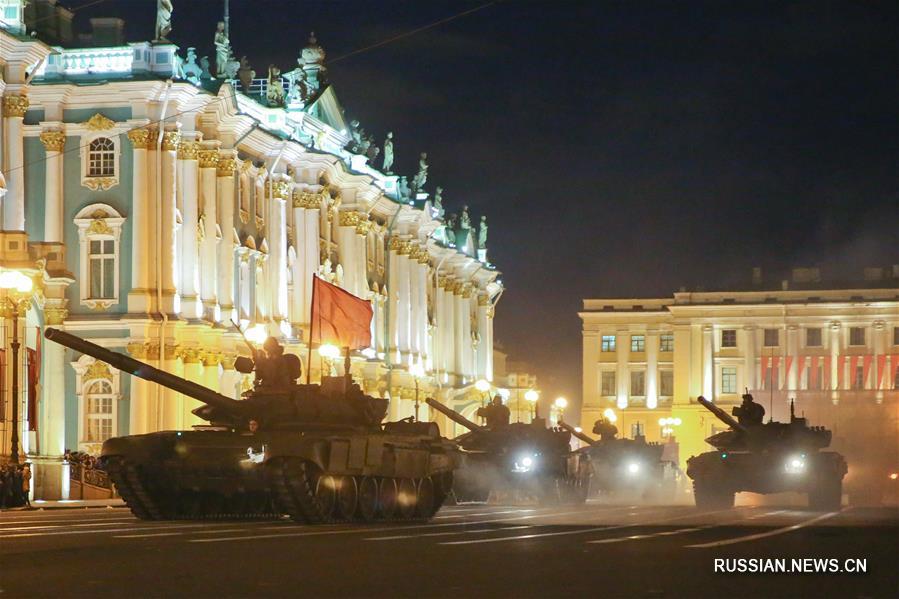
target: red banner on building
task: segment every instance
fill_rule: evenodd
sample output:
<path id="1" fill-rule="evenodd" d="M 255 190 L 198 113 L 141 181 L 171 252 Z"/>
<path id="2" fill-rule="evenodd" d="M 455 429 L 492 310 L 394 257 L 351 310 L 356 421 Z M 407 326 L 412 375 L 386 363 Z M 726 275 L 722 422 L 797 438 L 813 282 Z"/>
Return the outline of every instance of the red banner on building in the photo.
<path id="1" fill-rule="evenodd" d="M 846 355 L 840 355 L 837 359 L 837 382 L 836 389 L 843 389 L 843 378 L 845 369 Z"/>
<path id="2" fill-rule="evenodd" d="M 846 387 L 851 389 L 857 387 L 857 373 L 858 363 L 861 356 L 851 356 L 849 360 L 849 375 Z M 863 384 L 859 387 L 863 388 Z"/>
<path id="3" fill-rule="evenodd" d="M 877 366 L 875 386 L 876 389 L 880 389 L 883 388 L 883 378 L 886 366 L 886 355 L 882 354 L 877 356 Z"/>
<path id="4" fill-rule="evenodd" d="M 866 388 L 868 384 L 869 379 L 869 375 L 871 368 L 873 356 L 871 355 L 864 355 L 862 358 L 863 365 L 863 369 L 862 388 Z M 876 383 L 873 388 L 877 388 Z"/>
<path id="5" fill-rule="evenodd" d="M 832 389 L 832 361 L 831 356 L 825 356 L 822 358 L 823 362 L 823 373 L 824 379 L 822 382 L 822 389 Z"/>

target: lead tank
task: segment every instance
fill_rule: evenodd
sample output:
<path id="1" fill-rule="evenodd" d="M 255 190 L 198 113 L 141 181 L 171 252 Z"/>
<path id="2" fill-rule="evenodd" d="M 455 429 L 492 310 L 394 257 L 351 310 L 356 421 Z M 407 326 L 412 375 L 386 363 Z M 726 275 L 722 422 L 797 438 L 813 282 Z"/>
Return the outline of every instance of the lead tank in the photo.
<path id="1" fill-rule="evenodd" d="M 805 418 L 796 417 L 791 401 L 790 423 L 772 422 L 763 423 L 764 410 L 747 392 L 742 406 L 733 407 L 732 413 L 740 419 L 736 419 L 700 395 L 697 401 L 730 428 L 705 439 L 717 450 L 690 457 L 687 462 L 687 475 L 693 480 L 694 496 L 697 507 L 710 509 L 732 507 L 736 492 L 744 491 L 765 494 L 785 492 L 807 493 L 809 508 L 817 510 L 835 510 L 840 508 L 842 496 L 842 480 L 847 472 L 847 465 L 843 456 L 835 452 L 821 451 L 830 445 L 832 432 L 822 427 L 809 427 Z"/>
<path id="2" fill-rule="evenodd" d="M 301 363 L 271 339 L 252 358 L 238 357 L 237 370 L 255 373 L 255 384 L 242 400 L 234 400 L 202 386 L 57 329 L 46 328 L 45 338 L 94 357 L 126 373 L 154 382 L 202 402 L 193 413 L 211 424 L 184 431 L 167 431 L 111 438 L 102 445 L 101 463 L 134 515 L 147 520 L 222 517 L 244 518 L 289 515 L 294 521 L 311 524 L 350 520 L 428 520 L 438 511 L 452 486 L 452 474 L 459 458 L 454 445 L 441 437 L 436 423 L 407 420 L 382 424 L 388 400 L 365 395 L 349 377 L 325 378 L 322 385 L 297 385 Z"/>
<path id="3" fill-rule="evenodd" d="M 558 428 L 549 429 L 542 418 L 536 418 L 530 423 L 512 423 L 489 427 L 479 425 L 433 399 L 427 398 L 427 404 L 470 431 L 454 439 L 462 452 L 462 464 L 455 474 L 453 491 L 457 501 L 487 501 L 492 491 L 509 491 L 535 497 L 541 504 L 568 503 L 582 503 L 586 500 L 590 478 L 589 456 L 570 450 L 570 432 Z"/>

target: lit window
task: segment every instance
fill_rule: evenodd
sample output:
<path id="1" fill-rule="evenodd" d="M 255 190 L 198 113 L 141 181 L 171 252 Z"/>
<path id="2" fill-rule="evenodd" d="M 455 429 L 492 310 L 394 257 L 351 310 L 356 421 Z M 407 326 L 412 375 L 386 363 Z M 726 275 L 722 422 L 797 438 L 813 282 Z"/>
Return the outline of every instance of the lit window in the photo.
<path id="1" fill-rule="evenodd" d="M 616 395 L 616 373 L 613 371 L 603 371 L 601 374 L 601 394 L 605 396 L 612 396 Z"/>
<path id="2" fill-rule="evenodd" d="M 854 346 L 865 346 L 865 329 L 861 327 L 850 327 L 850 336 L 849 345 Z"/>
<path id="3" fill-rule="evenodd" d="M 669 370 L 662 370 L 659 374 L 659 382 L 660 396 L 667 397 L 673 396 L 673 371 Z"/>
<path id="4" fill-rule="evenodd" d="M 631 437 L 634 438 L 644 436 L 644 426 L 642 422 L 635 422 L 630 425 Z"/>
<path id="5" fill-rule="evenodd" d="M 819 347 L 822 345 L 822 341 L 821 328 L 807 328 L 806 331 L 806 347 Z"/>
<path id="6" fill-rule="evenodd" d="M 101 137 L 91 141 L 89 145 L 88 158 L 88 177 L 113 177 L 115 174 L 115 145 L 111 139 L 105 137 Z"/>
<path id="7" fill-rule="evenodd" d="M 111 299 L 115 297 L 115 284 L 116 262 L 115 239 L 90 239 L 89 244 L 89 271 L 90 299 Z"/>
<path id="8" fill-rule="evenodd" d="M 101 443 L 113 436 L 113 408 L 115 397 L 111 384 L 104 380 L 98 380 L 90 383 L 85 395 L 85 422 L 84 427 L 85 435 L 85 442 L 92 443 Z"/>
<path id="9" fill-rule="evenodd" d="M 736 330 L 732 329 L 726 329 L 722 330 L 721 341 L 721 347 L 726 348 L 734 348 L 737 346 L 736 335 Z"/>
<path id="10" fill-rule="evenodd" d="M 673 334 L 662 334 L 660 337 L 660 351 L 665 352 L 672 352 L 674 349 L 674 338 Z"/>
<path id="11" fill-rule="evenodd" d="M 724 394 L 733 394 L 737 392 L 737 369 L 734 367 L 723 367 L 721 371 L 721 392 Z"/>
<path id="12" fill-rule="evenodd" d="M 603 335 L 601 342 L 601 352 L 612 352 L 616 351 L 616 337 L 613 335 Z"/>
<path id="13" fill-rule="evenodd" d="M 642 371 L 634 371 L 630 373 L 630 380 L 631 384 L 630 389 L 630 395 L 634 397 L 640 397 L 645 395 L 645 373 Z"/>
<path id="14" fill-rule="evenodd" d="M 631 352 L 645 352 L 645 337 L 642 335 L 633 335 L 631 338 Z"/>
<path id="15" fill-rule="evenodd" d="M 779 329 L 764 329 L 764 347 L 775 347 L 779 345 Z"/>

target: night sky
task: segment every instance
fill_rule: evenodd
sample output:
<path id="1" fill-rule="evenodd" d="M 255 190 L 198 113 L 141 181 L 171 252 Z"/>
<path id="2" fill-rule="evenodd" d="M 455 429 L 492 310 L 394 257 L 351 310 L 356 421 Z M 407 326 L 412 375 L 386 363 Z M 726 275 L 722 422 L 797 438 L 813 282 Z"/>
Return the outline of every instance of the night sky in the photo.
<path id="1" fill-rule="evenodd" d="M 448 213 L 470 204 L 473 220 L 486 213 L 490 223 L 489 257 L 501 269 L 507 290 L 497 310 L 497 337 L 513 358 L 533 363 L 547 399 L 563 393 L 577 405 L 580 400 L 580 322 L 576 314 L 584 297 L 669 296 L 681 287 L 744 285 L 754 264 L 768 269 L 815 265 L 842 275 L 867 265 L 899 263 L 899 114 L 898 3 L 891 2 L 719 2 L 536 2 L 512 0 L 498 3 L 414 36 L 334 62 L 329 77 L 348 114 L 380 140 L 389 129 L 395 133 L 398 172 L 413 175 L 419 151 L 429 152 L 429 189 L 441 184 Z M 331 59 L 481 5 L 485 2 L 392 1 L 231 0 L 231 38 L 237 57 L 246 54 L 261 77 L 270 61 L 290 70 L 311 29 Z M 174 0 L 172 41 L 212 56 L 212 39 L 221 0 Z M 129 41 L 152 38 L 155 0 L 109 0 L 78 12 L 76 24 L 91 16 L 126 17 Z"/>

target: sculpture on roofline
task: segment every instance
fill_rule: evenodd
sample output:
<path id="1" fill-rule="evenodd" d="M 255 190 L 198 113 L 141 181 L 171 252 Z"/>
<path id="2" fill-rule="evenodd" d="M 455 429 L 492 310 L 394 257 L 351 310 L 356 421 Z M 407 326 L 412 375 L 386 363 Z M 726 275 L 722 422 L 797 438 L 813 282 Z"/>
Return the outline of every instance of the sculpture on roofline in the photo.
<path id="1" fill-rule="evenodd" d="M 202 69 L 197 63 L 197 57 L 195 49 L 196 48 L 190 47 L 187 50 L 187 57 L 181 67 L 181 70 L 185 79 L 195 85 L 199 85 L 201 80 L 202 73 Z"/>
<path id="2" fill-rule="evenodd" d="M 156 34 L 155 41 L 167 41 L 167 35 L 172 31 L 172 20 L 173 6 L 171 0 L 157 0 Z"/>
<path id="3" fill-rule="evenodd" d="M 401 199 L 407 201 L 411 196 L 411 190 L 408 183 L 407 177 L 403 176 L 400 176 L 398 182 L 398 188 Z"/>
<path id="4" fill-rule="evenodd" d="M 428 170 L 427 157 L 427 153 L 423 152 L 420 154 L 419 169 L 413 180 L 412 187 L 416 193 L 422 191 L 426 182 Z"/>
<path id="5" fill-rule="evenodd" d="M 245 94 L 249 94 L 249 89 L 256 74 L 249 63 L 246 56 L 242 56 L 240 60 L 240 66 L 237 74 L 240 81 L 242 90 Z"/>
<path id="6" fill-rule="evenodd" d="M 438 186 L 435 191 L 433 203 L 434 208 L 438 211 L 443 212 L 442 197 L 443 187 Z"/>
<path id="7" fill-rule="evenodd" d="M 287 95 L 287 103 L 295 105 L 300 104 L 304 104 L 309 96 L 309 89 L 307 84 L 305 71 L 301 68 L 297 68 L 283 75 L 288 79 L 289 85 Z"/>
<path id="8" fill-rule="evenodd" d="M 374 162 L 380 153 L 380 149 L 375 143 L 371 143 L 366 153 L 370 164 L 374 164 Z M 370 140 L 372 142 L 374 141 Z"/>
<path id="9" fill-rule="evenodd" d="M 210 69 L 210 61 L 208 56 L 204 56 L 200 59 L 200 63 L 201 73 L 200 78 L 203 80 L 210 80 L 213 78 Z"/>
<path id="10" fill-rule="evenodd" d="M 216 78 L 225 78 L 227 66 L 231 55 L 231 45 L 225 31 L 225 22 L 219 21 L 216 27 L 216 31 L 214 37 L 214 41 L 216 64 Z"/>
<path id="11" fill-rule="evenodd" d="M 269 66 L 268 75 L 268 85 L 266 94 L 266 98 L 270 106 L 275 106 L 279 107 L 284 105 L 285 92 L 280 77 L 280 69 L 273 64 Z"/>
<path id="12" fill-rule="evenodd" d="M 463 208 L 460 220 L 460 228 L 466 230 L 471 229 L 471 221 L 467 205 L 464 205 Z"/>
<path id="13" fill-rule="evenodd" d="M 481 217 L 480 225 L 478 233 L 478 249 L 486 249 L 487 236 L 488 232 L 487 217 L 483 215 Z"/>
<path id="14" fill-rule="evenodd" d="M 382 171 L 386 174 L 392 174 L 391 170 L 394 162 L 393 132 L 388 132 L 383 146 L 384 158 L 383 157 Z"/>

